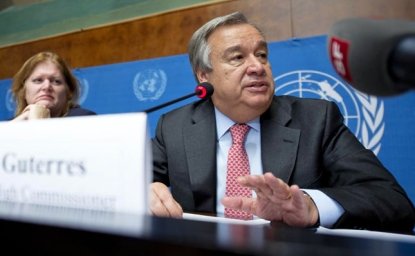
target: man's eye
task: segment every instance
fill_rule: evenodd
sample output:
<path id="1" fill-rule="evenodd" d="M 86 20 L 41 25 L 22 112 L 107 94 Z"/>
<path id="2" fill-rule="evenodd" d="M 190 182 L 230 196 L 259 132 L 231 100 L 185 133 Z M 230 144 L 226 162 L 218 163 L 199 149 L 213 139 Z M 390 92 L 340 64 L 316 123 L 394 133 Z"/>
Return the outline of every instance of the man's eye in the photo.
<path id="1" fill-rule="evenodd" d="M 238 55 L 234 57 L 236 60 L 240 60 L 244 58 L 243 57 L 242 55 Z"/>
<path id="2" fill-rule="evenodd" d="M 260 62 L 264 64 L 268 62 L 268 56 L 267 52 L 260 52 L 256 54 L 257 58 Z"/>
<path id="3" fill-rule="evenodd" d="M 230 60 L 232 62 L 238 62 L 238 63 L 242 61 L 243 61 L 244 57 L 243 55 L 235 55 L 231 57 Z"/>
<path id="4" fill-rule="evenodd" d="M 261 58 L 266 59 L 268 58 L 268 54 L 264 52 L 260 53 L 258 53 L 257 56 Z"/>

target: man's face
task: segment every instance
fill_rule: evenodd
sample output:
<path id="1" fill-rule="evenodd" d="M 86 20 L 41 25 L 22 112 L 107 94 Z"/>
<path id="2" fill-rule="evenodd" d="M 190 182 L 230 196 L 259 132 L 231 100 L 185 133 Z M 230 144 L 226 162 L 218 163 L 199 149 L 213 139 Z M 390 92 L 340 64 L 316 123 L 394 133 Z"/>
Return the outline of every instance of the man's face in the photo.
<path id="1" fill-rule="evenodd" d="M 208 43 L 211 49 L 210 58 L 213 70 L 207 73 L 203 72 L 198 72 L 198 77 L 201 82 L 210 82 L 214 87 L 214 93 L 212 99 L 215 105 L 220 111 L 229 116 L 229 113 L 254 113 L 258 116 L 264 112 L 270 105 L 274 91 L 274 83 L 271 68 L 268 59 L 268 51 L 266 43 L 263 37 L 256 28 L 247 24 L 240 24 L 220 27 L 213 32 L 208 39 Z"/>

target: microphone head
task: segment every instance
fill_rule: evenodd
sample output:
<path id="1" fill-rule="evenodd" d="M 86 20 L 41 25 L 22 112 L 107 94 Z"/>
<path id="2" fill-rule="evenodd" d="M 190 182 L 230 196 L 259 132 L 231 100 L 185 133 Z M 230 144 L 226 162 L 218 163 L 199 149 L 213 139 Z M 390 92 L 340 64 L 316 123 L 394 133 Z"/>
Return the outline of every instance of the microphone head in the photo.
<path id="1" fill-rule="evenodd" d="M 213 88 L 212 84 L 211 84 L 207 82 L 203 82 L 198 85 L 195 90 L 195 94 L 198 95 L 196 96 L 202 99 L 206 99 L 212 96 L 213 92 L 214 92 L 214 88 Z"/>
<path id="2" fill-rule="evenodd" d="M 338 74 L 349 83 L 358 90 L 366 93 L 381 96 L 394 95 L 406 91 L 408 88 L 400 84 L 391 73 L 391 65 L 394 65 L 392 57 L 394 49 L 401 39 L 409 34 L 415 34 L 415 23 L 401 20 L 377 20 L 365 18 L 352 18 L 339 21 L 332 26 L 328 34 L 328 49 L 331 63 Z"/>

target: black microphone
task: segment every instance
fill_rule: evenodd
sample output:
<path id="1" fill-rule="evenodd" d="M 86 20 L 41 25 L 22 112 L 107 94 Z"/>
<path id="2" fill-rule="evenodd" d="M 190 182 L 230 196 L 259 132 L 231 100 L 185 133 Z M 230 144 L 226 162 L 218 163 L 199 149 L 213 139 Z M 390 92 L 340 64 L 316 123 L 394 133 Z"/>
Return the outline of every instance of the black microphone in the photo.
<path id="1" fill-rule="evenodd" d="M 359 91 L 378 96 L 387 96 L 399 94 L 411 89 L 415 89 L 415 22 L 400 20 L 380 20 L 364 18 L 351 18 L 336 22 L 331 28 L 328 35 L 328 47 L 330 60 L 334 68 L 339 75 Z"/>
<path id="2" fill-rule="evenodd" d="M 173 104 L 180 101 L 184 100 L 193 96 L 197 96 L 201 99 L 205 99 L 209 98 L 213 94 L 214 90 L 213 86 L 209 83 L 207 82 L 203 82 L 196 86 L 195 92 L 170 101 L 154 107 L 144 110 L 143 111 L 143 112 L 150 113 L 152 112 L 160 109 Z"/>

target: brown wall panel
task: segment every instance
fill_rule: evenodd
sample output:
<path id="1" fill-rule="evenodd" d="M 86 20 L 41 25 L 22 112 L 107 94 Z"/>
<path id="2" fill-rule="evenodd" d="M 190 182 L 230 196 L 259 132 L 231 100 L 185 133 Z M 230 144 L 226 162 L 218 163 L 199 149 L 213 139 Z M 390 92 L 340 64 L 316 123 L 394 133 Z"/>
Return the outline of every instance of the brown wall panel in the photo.
<path id="1" fill-rule="evenodd" d="M 332 24 L 336 21 L 344 18 L 353 17 L 366 17 L 379 18 L 402 19 L 414 19 L 415 11 L 414 1 L 410 0 L 395 0 L 393 1 L 387 0 L 316 0 L 312 1 L 308 0 L 292 0 L 293 35 L 295 37 L 308 36 L 320 34 L 326 34 Z"/>
<path id="2" fill-rule="evenodd" d="M 173 12 L 104 27 L 82 31 L 23 44 L 0 48 L 0 79 L 10 77 L 15 73 L 25 60 L 37 52 L 46 50 L 55 51 L 68 61 L 72 67 L 85 67 L 151 58 L 186 53 L 188 41 L 195 30 L 202 24 L 214 17 L 237 11 L 242 11 L 251 19 L 263 27 L 269 40 L 276 40 L 280 38 L 287 38 L 291 37 L 290 18 L 290 0 L 277 1 L 269 0 L 230 1 Z M 280 26 L 273 26 L 277 22 Z"/>
<path id="3" fill-rule="evenodd" d="M 67 60 L 72 67 L 86 67 L 158 57 L 185 53 L 190 36 L 199 26 L 214 17 L 236 11 L 243 11 L 249 19 L 261 27 L 269 41 L 284 40 L 293 37 L 301 37 L 326 33 L 333 22 L 342 18 L 352 16 L 373 16 L 389 18 L 409 18 L 414 19 L 415 11 L 414 1 L 410 0 L 311 0 L 231 0 L 172 12 L 103 27 L 81 31 L 73 33 L 27 43 L 0 48 L 0 79 L 11 77 L 18 70 L 25 60 L 37 52 L 46 50 L 55 51 Z"/>

